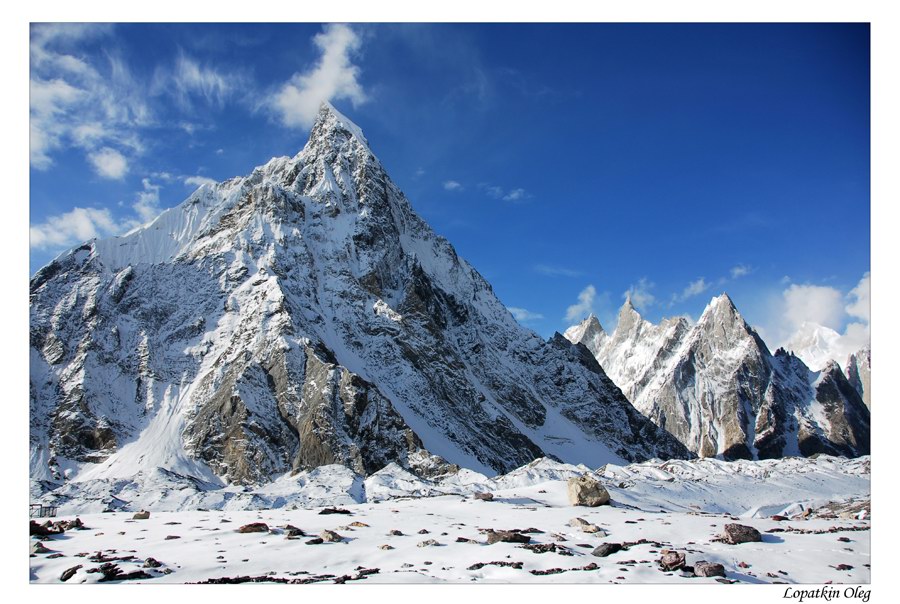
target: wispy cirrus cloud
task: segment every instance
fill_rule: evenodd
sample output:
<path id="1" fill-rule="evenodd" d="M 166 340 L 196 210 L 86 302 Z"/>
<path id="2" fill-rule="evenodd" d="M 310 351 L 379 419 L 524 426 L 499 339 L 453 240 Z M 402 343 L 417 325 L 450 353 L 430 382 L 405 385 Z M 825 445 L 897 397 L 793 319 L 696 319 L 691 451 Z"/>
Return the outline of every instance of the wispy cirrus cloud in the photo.
<path id="1" fill-rule="evenodd" d="M 682 302 L 701 294 L 709 289 L 711 285 L 702 276 L 694 281 L 690 282 L 680 293 L 673 294 L 672 299 L 669 306 Z"/>
<path id="2" fill-rule="evenodd" d="M 643 312 L 656 303 L 656 296 L 650 291 L 655 288 L 655 283 L 651 282 L 646 277 L 642 277 L 636 284 L 632 284 L 627 291 L 623 293 L 622 297 L 626 299 L 630 299 L 635 308 Z"/>
<path id="3" fill-rule="evenodd" d="M 542 314 L 530 311 L 526 309 L 517 307 L 507 307 L 508 309 L 515 319 L 521 323 L 525 323 L 540 320 L 544 318 Z"/>
<path id="4" fill-rule="evenodd" d="M 499 200 L 516 202 L 531 199 L 533 196 L 524 189 L 520 187 L 508 189 L 488 183 L 479 183 L 478 188 L 484 191 L 488 196 Z"/>
<path id="5" fill-rule="evenodd" d="M 577 302 L 567 308 L 565 316 L 566 323 L 574 323 L 580 321 L 594 311 L 594 302 L 597 294 L 596 289 L 593 285 L 587 285 L 578 295 Z"/>
<path id="6" fill-rule="evenodd" d="M 538 273 L 543 275 L 550 276 L 578 277 L 583 275 L 584 272 L 565 267 L 541 263 L 533 266 L 533 270 Z"/>
<path id="7" fill-rule="evenodd" d="M 449 180 L 444 182 L 442 186 L 443 186 L 444 190 L 449 191 L 461 191 L 463 188 L 462 184 L 455 180 Z"/>

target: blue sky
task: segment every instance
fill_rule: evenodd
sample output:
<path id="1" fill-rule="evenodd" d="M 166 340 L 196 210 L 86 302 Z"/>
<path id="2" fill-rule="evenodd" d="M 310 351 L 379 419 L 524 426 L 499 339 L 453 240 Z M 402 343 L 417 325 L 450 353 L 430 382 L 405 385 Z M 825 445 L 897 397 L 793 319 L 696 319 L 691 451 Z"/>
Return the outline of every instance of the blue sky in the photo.
<path id="1" fill-rule="evenodd" d="M 182 201 L 200 182 L 246 174 L 273 156 L 295 154 L 307 140 L 310 111 L 326 98 L 363 128 L 372 147 L 419 213 L 492 283 L 497 294 L 525 324 L 547 337 L 592 311 L 610 328 L 627 291 L 648 319 L 684 313 L 696 319 L 711 296 L 727 291 L 748 320 L 777 346 L 808 319 L 847 334 L 848 325 L 868 324 L 868 272 L 870 268 L 869 133 L 869 26 L 830 24 L 325 25 L 132 25 L 35 25 L 31 32 L 31 272 L 84 238 L 117 234 Z"/>

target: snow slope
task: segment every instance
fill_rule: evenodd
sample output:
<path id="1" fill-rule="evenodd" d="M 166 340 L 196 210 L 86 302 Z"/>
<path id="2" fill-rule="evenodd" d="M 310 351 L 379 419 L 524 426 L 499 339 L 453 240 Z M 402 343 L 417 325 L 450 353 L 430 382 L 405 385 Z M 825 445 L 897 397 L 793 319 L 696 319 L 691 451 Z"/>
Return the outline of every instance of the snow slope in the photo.
<path id="1" fill-rule="evenodd" d="M 105 557 L 135 556 L 118 564 L 123 572 L 141 569 L 149 556 L 161 563 L 143 583 L 182 583 L 241 576 L 330 581 L 345 575 L 368 582 L 589 582 L 606 583 L 713 582 L 717 579 L 659 570 L 657 562 L 664 547 L 685 553 L 689 566 L 701 560 L 723 564 L 727 580 L 748 583 L 860 583 L 869 582 L 869 459 L 820 458 L 726 462 L 712 460 L 654 462 L 606 467 L 593 474 L 610 490 L 613 506 L 574 508 L 567 501 L 565 479 L 590 470 L 542 459 L 492 480 L 465 470 L 441 481 L 424 481 L 393 465 L 366 479 L 364 491 L 342 468 L 320 468 L 303 477 L 296 496 L 309 496 L 303 506 L 252 507 L 164 512 L 169 506 L 138 497 L 123 511 L 79 516 L 90 529 L 66 531 L 64 538 L 44 539 L 43 544 L 55 553 L 36 554 L 31 560 L 31 581 L 59 584 L 62 572 L 81 563 L 67 583 L 96 582 L 102 575 L 87 571 L 101 566 L 80 553 L 102 551 Z M 533 543 L 557 546 L 555 551 L 536 553 L 512 543 L 486 544 L 485 529 L 526 531 Z M 748 524 L 763 532 L 763 542 L 731 545 L 715 541 L 726 523 Z M 327 505 L 340 504 L 350 515 L 323 515 L 314 495 L 330 490 Z M 601 543 L 626 544 L 627 549 L 603 558 L 590 554 Z M 339 543 L 305 544 L 326 529 L 335 531 L 343 538 Z M 586 533 L 569 524 L 576 516 L 601 527 L 604 533 Z M 266 522 L 271 532 L 240 534 L 234 529 L 252 522 Z M 245 493 L 245 500 L 291 493 L 278 487 L 266 492 Z M 146 507 L 151 513 L 149 520 L 132 520 L 132 509 Z M 302 529 L 307 538 L 286 539 L 287 525 Z M 492 492 L 494 501 L 479 501 L 470 496 L 476 492 Z M 769 518 L 774 514 L 793 517 L 787 522 Z M 377 573 L 360 576 L 360 569 L 379 569 Z M 64 507 L 65 519 L 74 518 L 72 509 Z"/>

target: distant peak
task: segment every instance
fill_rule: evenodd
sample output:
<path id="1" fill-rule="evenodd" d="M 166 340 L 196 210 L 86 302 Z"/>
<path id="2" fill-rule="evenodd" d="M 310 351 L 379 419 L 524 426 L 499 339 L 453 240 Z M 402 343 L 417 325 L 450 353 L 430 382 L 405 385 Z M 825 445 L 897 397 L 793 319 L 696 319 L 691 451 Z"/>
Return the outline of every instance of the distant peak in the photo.
<path id="1" fill-rule="evenodd" d="M 625 314 L 635 314 L 640 315 L 633 304 L 630 294 L 626 294 L 626 298 L 624 303 L 620 309 L 619 314 L 621 316 Z"/>

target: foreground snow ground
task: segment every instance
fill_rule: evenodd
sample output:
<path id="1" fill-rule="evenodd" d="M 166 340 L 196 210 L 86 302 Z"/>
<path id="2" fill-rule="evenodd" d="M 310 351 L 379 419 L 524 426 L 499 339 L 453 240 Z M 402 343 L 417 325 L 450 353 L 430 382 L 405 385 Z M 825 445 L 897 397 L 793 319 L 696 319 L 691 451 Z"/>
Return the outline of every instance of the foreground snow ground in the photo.
<path id="1" fill-rule="evenodd" d="M 870 575 L 869 457 L 847 460 L 824 456 L 814 459 L 791 458 L 757 462 L 677 461 L 608 466 L 595 471 L 542 459 L 493 480 L 466 470 L 438 481 L 424 481 L 393 465 L 362 481 L 336 465 L 281 479 L 257 491 L 196 491 L 167 474 L 138 477 L 145 483 L 70 484 L 42 496 L 60 505 L 59 521 L 79 517 L 87 528 L 40 539 L 47 552 L 31 555 L 30 581 L 57 584 L 68 569 L 66 584 L 98 582 L 106 576 L 100 566 L 115 564 L 123 574 L 141 570 L 150 577 L 128 581 L 147 583 L 186 583 L 246 577 L 267 581 L 401 583 L 435 582 L 706 583 L 723 579 L 661 570 L 658 561 L 666 548 L 684 553 L 689 567 L 702 560 L 724 565 L 726 581 L 744 583 L 869 583 Z M 571 506 L 567 500 L 566 479 L 586 472 L 600 479 L 611 493 L 612 505 L 593 508 Z M 762 542 L 731 545 L 718 540 L 726 524 L 737 522 L 761 531 Z M 487 545 L 487 529 L 517 531 L 531 539 L 528 545 L 504 542 Z M 622 544 L 622 549 L 603 558 L 591 553 L 602 543 Z M 578 517 L 603 529 L 590 534 L 571 524 Z M 341 541 L 309 544 L 327 530 L 337 532 Z M 239 533 L 238 527 L 261 522 L 268 527 L 264 532 Z M 325 506 L 346 510 L 350 514 L 321 514 Z M 151 511 L 147 520 L 133 520 L 135 510 Z M 474 493 L 492 493 L 493 501 L 476 499 Z M 152 557 L 160 566 L 146 565 Z"/>

